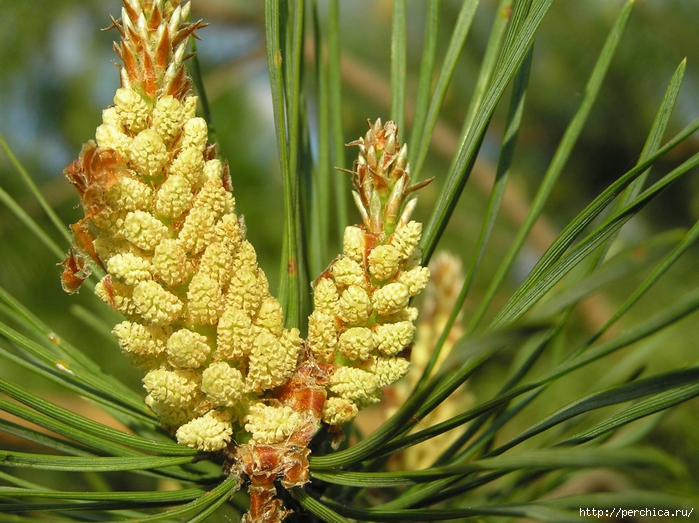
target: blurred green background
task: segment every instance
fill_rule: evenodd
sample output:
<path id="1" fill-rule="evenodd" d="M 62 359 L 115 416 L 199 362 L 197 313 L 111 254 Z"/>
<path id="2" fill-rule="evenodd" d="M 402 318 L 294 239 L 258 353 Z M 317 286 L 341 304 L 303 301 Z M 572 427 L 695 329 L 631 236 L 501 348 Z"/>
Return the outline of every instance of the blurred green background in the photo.
<path id="1" fill-rule="evenodd" d="M 119 79 L 111 44 L 118 34 L 98 30 L 109 25 L 109 14 L 119 17 L 119 0 L 0 0 L 0 132 L 66 223 L 74 223 L 83 216 L 77 196 L 61 172 L 77 155 L 82 143 L 92 138 L 103 108 L 110 104 Z M 619 50 L 589 120 L 545 211 L 545 220 L 521 254 L 511 280 L 513 286 L 525 276 L 551 238 L 600 191 L 635 163 L 673 70 L 685 56 L 688 60 L 687 73 L 669 132 L 673 134 L 699 114 L 699 9 L 696 0 L 638 0 Z M 194 0 L 193 18 L 204 18 L 211 26 L 201 31 L 198 49 L 223 157 L 230 162 L 238 213 L 245 215 L 248 231 L 273 290 L 277 284 L 283 220 L 281 187 L 264 49 L 263 2 L 247 0 Z M 472 310 L 517 229 L 517 204 L 525 210 L 579 101 L 590 69 L 623 2 L 619 0 L 575 0 L 555 2 L 536 41 L 530 86 L 514 164 L 515 200 L 505 207 L 465 312 Z M 4 207 L 0 207 L 0 284 L 52 326 L 57 333 L 83 348 L 104 366 L 139 388 L 140 376 L 129 365 L 106 330 L 95 329 L 85 317 L 108 317 L 107 325 L 116 318 L 87 290 L 70 297 L 60 290 L 58 261 Z M 388 116 L 391 1 L 357 0 L 340 2 L 345 140 L 350 141 L 366 131 L 366 119 Z M 425 221 L 437 197 L 463 120 L 497 6 L 495 0 L 482 0 L 445 101 L 433 146 L 422 177 L 435 176 L 436 180 L 422 195 L 415 216 Z M 478 235 L 506 114 L 501 108 L 494 117 L 476 169 L 442 244 L 465 258 Z M 663 229 L 690 226 L 699 216 L 699 177 L 691 175 L 683 178 L 621 231 L 620 244 L 631 244 Z M 696 400 L 671 413 L 648 439 L 684 458 L 694 475 L 692 481 L 673 485 L 674 491 L 699 492 L 699 435 L 696 430 L 699 405 Z M 696 362 L 699 341 L 693 319 L 652 340 L 659 349 L 638 361 L 655 372 Z M 697 277 L 696 248 L 679 263 L 624 321 L 646 318 L 681 294 Z M 414 100 L 421 54 L 425 1 L 408 0 L 408 96 Z M 4 154 L 0 154 L 0 184 L 63 246 Z M 627 296 L 640 276 L 618 283 L 580 315 L 572 339 L 584 336 L 597 313 L 602 318 Z M 437 57 L 442 57 L 461 2 L 442 1 Z M 698 144 L 695 137 L 660 162 L 651 175 L 652 180 L 687 158 Z M 596 378 L 575 374 L 561 398 L 579 397 Z M 315 119 L 314 87 L 309 78 L 304 92 L 310 119 Z M 474 380 L 487 390 L 493 369 Z M 321 22 L 326 18 L 327 2 L 317 0 Z M 0 374 L 16 376 L 17 369 L 0 368 Z M 508 289 L 502 289 L 500 304 L 508 295 Z M 350 207 L 353 221 L 359 218 Z"/>

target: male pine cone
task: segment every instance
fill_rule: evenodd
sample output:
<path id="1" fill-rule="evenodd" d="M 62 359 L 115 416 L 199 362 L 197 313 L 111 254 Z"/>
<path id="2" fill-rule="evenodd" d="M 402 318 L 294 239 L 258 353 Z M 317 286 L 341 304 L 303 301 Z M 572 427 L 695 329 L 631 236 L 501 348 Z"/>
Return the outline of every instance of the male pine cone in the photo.
<path id="1" fill-rule="evenodd" d="M 108 273 L 97 285 L 96 294 L 127 318 L 112 330 L 121 347 L 146 374 L 143 381 L 148 393 L 146 402 L 157 415 L 161 424 L 175 432 L 179 442 L 204 451 L 223 450 L 234 435 L 239 443 L 252 439 L 273 443 L 278 431 L 268 429 L 270 414 L 286 418 L 286 435 L 295 429 L 286 412 L 269 413 L 261 398 L 266 392 L 285 383 L 296 370 L 301 343 L 298 329 L 284 329 L 281 305 L 270 294 L 266 277 L 257 264 L 255 249 L 245 238 L 245 227 L 235 214 L 228 167 L 216 158 L 215 147 L 208 143 L 207 123 L 195 115 L 197 97 L 189 95 L 190 83 L 182 62 L 187 39 L 202 23 L 187 24 L 189 4 L 180 7 L 179 2 L 139 2 L 125 0 L 121 20 L 113 22 L 123 38 L 116 48 L 125 65 L 121 68 L 122 87 L 117 90 L 113 106 L 103 111 L 103 122 L 96 132 L 96 142 L 85 144 L 79 158 L 65 170 L 68 177 L 79 190 L 86 217 L 72 227 L 78 253 L 69 253 L 63 280 L 74 291 L 76 279 L 86 276 L 81 251 L 90 255 Z"/>
<path id="2" fill-rule="evenodd" d="M 255 250 L 245 238 L 245 226 L 235 213 L 229 168 L 216 157 L 216 147 L 208 143 L 207 123 L 195 115 L 197 97 L 190 95 L 191 83 L 183 64 L 187 40 L 203 23 L 188 23 L 189 5 L 176 0 L 124 0 L 121 19 L 112 21 L 122 38 L 115 50 L 122 60 L 121 85 L 114 97 L 114 105 L 103 111 L 102 124 L 65 173 L 80 195 L 86 216 L 72 227 L 75 247 L 63 263 L 62 284 L 71 293 L 89 276 L 88 256 L 106 273 L 96 287 L 96 294 L 126 318 L 112 330 L 124 352 L 145 372 L 146 403 L 180 443 L 206 452 L 226 450 L 231 474 L 246 475 L 250 483 L 251 510 L 245 521 L 281 521 L 286 513 L 276 497 L 276 479 L 288 488 L 308 481 L 308 445 L 323 422 L 336 428 L 353 420 L 359 409 L 380 401 L 381 389 L 403 376 L 409 369 L 409 354 L 417 312 L 408 302 L 426 286 L 430 271 L 420 266 L 420 224 L 409 219 L 416 200 L 406 198 L 423 184 L 408 186 L 407 147 L 398 145 L 396 124 L 376 122 L 356 144 L 360 154 L 352 172 L 356 201 L 364 225 L 346 227 L 342 253 L 314 283 L 314 311 L 309 318 L 308 341 L 301 340 L 298 329 L 284 329 L 281 305 L 270 293 L 265 273 L 258 267 Z"/>
<path id="3" fill-rule="evenodd" d="M 364 221 L 363 226 L 351 226 L 344 229 L 343 252 L 315 282 L 314 297 L 315 310 L 309 318 L 308 345 L 316 360 L 331 367 L 328 380 L 328 396 L 323 413 L 323 421 L 331 425 L 341 425 L 353 420 L 360 409 L 380 401 L 383 388 L 405 375 L 409 369 L 409 348 L 415 332 L 416 309 L 409 306 L 410 299 L 423 290 L 429 278 L 429 269 L 420 265 L 421 255 L 418 245 L 421 234 L 421 223 L 409 220 L 415 201 L 405 198 L 424 184 L 409 186 L 409 167 L 407 163 L 407 146 L 398 144 L 396 125 L 391 121 L 382 127 L 380 118 L 369 129 L 365 136 L 350 144 L 359 146 L 359 155 L 352 172 L 355 189 L 355 201 Z"/>

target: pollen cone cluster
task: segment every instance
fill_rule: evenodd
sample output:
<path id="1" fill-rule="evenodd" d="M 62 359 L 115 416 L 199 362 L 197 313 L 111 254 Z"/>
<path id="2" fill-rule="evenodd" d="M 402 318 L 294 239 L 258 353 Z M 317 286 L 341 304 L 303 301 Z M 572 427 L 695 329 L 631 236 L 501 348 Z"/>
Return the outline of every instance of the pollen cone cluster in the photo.
<path id="1" fill-rule="evenodd" d="M 214 146 L 208 144 L 207 122 L 195 115 L 197 98 L 189 95 L 189 82 L 182 64 L 186 39 L 200 24 L 185 24 L 188 8 L 174 1 L 140 2 L 125 0 L 121 20 L 113 23 L 123 37 L 117 49 L 124 62 L 121 75 L 122 85 L 114 97 L 114 105 L 103 112 L 103 122 L 96 131 L 96 142 L 86 143 L 79 157 L 65 172 L 79 191 L 85 211 L 85 218 L 73 226 L 77 250 L 65 261 L 64 286 L 73 291 L 85 273 L 84 253 L 91 256 L 108 273 L 96 286 L 96 294 L 127 318 L 112 330 L 124 352 L 146 373 L 143 382 L 148 394 L 146 401 L 163 425 L 174 432 L 179 442 L 202 451 L 222 451 L 234 436 L 239 443 L 252 440 L 270 443 L 286 437 L 300 423 L 299 416 L 261 400 L 265 393 L 285 383 L 296 370 L 301 343 L 298 329 L 284 329 L 280 302 L 270 296 L 266 276 L 257 264 L 255 249 L 245 238 L 245 224 L 236 216 L 227 166 L 217 159 Z"/>
<path id="2" fill-rule="evenodd" d="M 247 241 L 244 222 L 236 216 L 228 167 L 217 158 L 216 147 L 208 143 L 207 122 L 195 115 L 197 98 L 189 94 L 191 83 L 184 67 L 186 41 L 203 23 L 188 23 L 189 5 L 175 0 L 124 0 L 121 19 L 111 21 L 122 37 L 115 49 L 122 61 L 120 86 L 95 135 L 65 172 L 80 196 L 86 217 L 71 226 L 75 243 L 63 264 L 62 284 L 67 292 L 75 292 L 90 273 L 90 259 L 106 273 L 95 288 L 97 295 L 126 318 L 112 330 L 124 352 L 145 374 L 146 403 L 181 444 L 206 452 L 223 451 L 226 471 L 248 483 L 251 504 L 242 522 L 278 523 L 288 514 L 277 497 L 277 484 L 289 489 L 308 482 L 309 445 L 324 421 L 334 435 L 363 408 L 379 401 L 384 388 L 407 373 L 417 311 L 408 304 L 427 284 L 429 270 L 420 266 L 420 224 L 409 219 L 416 200 L 407 200 L 409 194 L 424 184 L 410 186 L 406 147 L 398 145 L 396 125 L 378 121 L 354 144 L 360 151 L 352 172 L 356 201 L 364 223 L 345 230 L 343 252 L 314 283 L 314 311 L 309 318 L 307 341 L 302 341 L 297 328 L 285 329 L 281 304 L 270 294 L 266 276 L 258 266 L 254 247 Z"/>
<path id="3" fill-rule="evenodd" d="M 331 425 L 341 425 L 353 420 L 360 409 L 380 401 L 383 388 L 405 375 L 410 367 L 409 350 L 415 331 L 416 309 L 409 306 L 410 299 L 424 289 L 429 278 L 429 269 L 420 265 L 421 254 L 418 245 L 421 234 L 421 223 L 409 220 L 415 200 L 405 202 L 405 197 L 417 187 L 408 187 L 409 168 L 406 163 L 407 146 L 400 147 L 397 140 L 397 128 L 392 121 L 383 126 L 378 119 L 364 136 L 351 144 L 359 146 L 360 153 L 352 174 L 356 190 L 355 199 L 365 225 L 346 227 L 343 241 L 343 252 L 315 282 L 314 295 L 315 309 L 309 319 L 308 346 L 317 361 L 329 366 L 328 397 L 323 412 L 323 421 Z"/>

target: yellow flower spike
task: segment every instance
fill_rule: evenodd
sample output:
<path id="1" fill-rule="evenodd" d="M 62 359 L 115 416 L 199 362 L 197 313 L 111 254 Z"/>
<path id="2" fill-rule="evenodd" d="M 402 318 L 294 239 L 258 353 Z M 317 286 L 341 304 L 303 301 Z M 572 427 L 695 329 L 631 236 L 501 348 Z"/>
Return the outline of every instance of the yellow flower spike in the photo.
<path id="1" fill-rule="evenodd" d="M 134 285 L 141 281 L 152 279 L 153 265 L 147 260 L 130 253 L 118 254 L 110 258 L 107 264 L 107 269 L 109 273 L 113 275 L 127 285 Z"/>
<path id="2" fill-rule="evenodd" d="M 159 134 L 152 129 L 145 129 L 138 134 L 133 140 L 130 151 L 130 159 L 134 166 L 146 177 L 154 178 L 160 175 L 162 169 L 168 160 L 168 151 L 166 146 Z"/>
<path id="3" fill-rule="evenodd" d="M 381 354 L 387 356 L 395 356 L 404 350 L 411 343 L 416 331 L 415 325 L 410 321 L 401 321 L 394 323 L 389 323 L 377 326 L 373 331 L 374 342 L 376 347 Z"/>
<path id="4" fill-rule="evenodd" d="M 156 369 L 146 374 L 143 380 L 144 386 L 153 400 L 165 405 L 173 407 L 184 406 L 192 404 L 199 394 L 199 376 L 194 370 L 176 370 Z"/>
<path id="5" fill-rule="evenodd" d="M 165 330 L 159 327 L 149 327 L 133 322 L 125 321 L 116 325 L 111 333 L 117 338 L 121 347 L 125 352 L 143 356 L 155 357 L 164 352 L 166 347 L 167 334 Z"/>
<path id="6" fill-rule="evenodd" d="M 202 251 L 212 242 L 216 239 L 215 226 L 219 218 L 223 213 L 232 197 L 221 185 L 219 179 L 218 183 L 213 182 L 206 185 L 199 191 L 193 202 L 192 207 L 183 224 L 177 239 L 186 251 L 196 255 Z"/>
<path id="7" fill-rule="evenodd" d="M 234 306 L 229 306 L 223 313 L 219 321 L 217 331 L 217 346 L 216 357 L 220 359 L 231 360 L 242 360 L 247 357 L 252 349 L 256 336 L 251 319 L 245 311 Z"/>
<path id="8" fill-rule="evenodd" d="M 169 237 L 169 230 L 162 222 L 147 212 L 143 211 L 133 211 L 126 214 L 123 224 L 123 231 L 125 239 L 137 247 L 147 251 L 153 251 L 157 244 Z"/>
<path id="9" fill-rule="evenodd" d="M 216 239 L 225 244 L 233 253 L 239 247 L 243 239 L 243 232 L 238 219 L 233 213 L 226 213 L 216 225 L 215 228 Z"/>
<path id="10" fill-rule="evenodd" d="M 357 368 L 352 367 L 338 366 L 330 377 L 328 387 L 330 391 L 347 400 L 356 401 L 371 399 L 378 389 L 378 384 L 374 373 Z"/>
<path id="11" fill-rule="evenodd" d="M 394 282 L 386 285 L 376 290 L 372 297 L 374 308 L 378 314 L 385 316 L 395 314 L 407 307 L 410 296 L 408 287 L 402 283 Z"/>
<path id="12" fill-rule="evenodd" d="M 255 470 L 248 468 L 244 456 L 257 456 L 257 446 L 273 445 L 287 468 L 273 473 L 288 487 L 301 485 L 308 480 L 308 444 L 320 425 L 325 398 L 324 369 L 316 366 L 297 329 L 284 329 L 280 303 L 270 295 L 267 278 L 258 265 L 255 249 L 245 238 L 245 222 L 236 216 L 228 165 L 215 157 L 216 146 L 208 143 L 208 123 L 195 115 L 197 98 L 188 94 L 191 83 L 183 64 L 188 37 L 203 23 L 188 24 L 189 6 L 176 0 L 125 0 L 121 19 L 113 23 L 123 37 L 115 49 L 122 61 L 121 86 L 114 98 L 115 105 L 102 113 L 102 124 L 96 131 L 97 143 L 89 142 L 65 172 L 78 191 L 86 214 L 75 230 L 82 231 L 80 248 L 87 253 L 71 251 L 65 265 L 68 291 L 77 288 L 78 262 L 89 255 L 108 272 L 95 288 L 98 296 L 126 318 L 113 331 L 122 349 L 145 374 L 143 383 L 148 393 L 145 402 L 180 443 L 204 452 L 222 452 L 234 474 L 250 478 L 252 496 L 257 495 Z M 317 285 L 328 313 L 322 322 L 334 327 L 322 334 L 329 345 L 336 345 L 340 295 L 333 281 Z M 354 275 L 363 277 L 363 258 L 354 256 Z M 247 430 L 251 443 L 240 444 L 231 437 Z M 358 316 L 368 316 L 369 296 L 363 291 L 364 312 Z M 331 349 L 327 360 L 333 361 L 336 353 Z"/>
<path id="13" fill-rule="evenodd" d="M 406 321 L 410 322 L 414 322 L 418 317 L 419 313 L 417 307 L 407 307 L 395 313 L 387 316 L 379 317 L 379 321 L 383 324 L 389 324 L 393 323 Z"/>
<path id="14" fill-rule="evenodd" d="M 202 153 L 208 142 L 208 127 L 205 120 L 200 117 L 196 117 L 196 110 L 198 102 L 198 97 L 193 95 L 189 95 L 184 98 L 182 107 L 183 109 L 183 115 L 186 122 L 183 127 L 183 135 L 186 136 L 188 125 L 194 125 L 198 127 L 200 125 L 198 122 L 203 122 L 206 130 L 203 134 L 203 138 L 201 138 L 203 144 Z M 197 123 L 193 124 L 191 123 L 195 119 Z"/>
<path id="15" fill-rule="evenodd" d="M 349 329 L 340 335 L 339 340 L 338 347 L 344 356 L 352 360 L 366 360 L 370 358 L 371 354 L 375 347 L 375 342 L 371 330 L 367 328 L 359 327 L 354 327 Z"/>
<path id="16" fill-rule="evenodd" d="M 206 272 L 200 270 L 192 278 L 190 282 L 187 294 L 187 322 L 205 325 L 213 325 L 217 323 L 219 318 L 223 312 L 225 304 L 221 286 L 216 278 Z"/>
<path id="17" fill-rule="evenodd" d="M 280 407 L 267 405 L 263 403 L 256 403 L 250 407 L 248 415 L 244 417 L 245 423 L 245 430 L 251 433 L 253 442 L 260 444 L 273 444 L 282 442 L 302 427 L 304 423 L 303 417 L 291 407 L 285 406 Z"/>
<path id="18" fill-rule="evenodd" d="M 147 125 L 147 121 L 150 115 L 150 111 L 147 103 L 140 95 L 131 89 L 122 87 L 117 90 L 113 100 L 116 114 L 118 116 L 120 124 L 124 127 L 126 131 L 134 135 L 146 129 Z"/>
<path id="19" fill-rule="evenodd" d="M 315 311 L 309 319 L 309 348 L 318 361 L 330 366 L 327 389 L 330 395 L 323 412 L 323 420 L 329 424 L 343 424 L 354 418 L 359 410 L 380 400 L 383 388 L 399 379 L 408 372 L 410 364 L 407 358 L 415 331 L 416 308 L 409 306 L 409 300 L 423 290 L 429 278 L 429 270 L 420 266 L 419 244 L 422 228 L 420 223 L 408 220 L 417 200 L 407 200 L 407 196 L 428 182 L 409 187 L 409 167 L 407 163 L 407 146 L 398 144 L 397 128 L 392 121 L 382 125 L 379 119 L 369 129 L 365 136 L 350 144 L 358 146 L 359 154 L 352 173 L 356 191 L 354 197 L 365 225 L 346 227 L 343 238 L 343 253 L 328 268 L 316 283 L 314 290 Z"/>
<path id="20" fill-rule="evenodd" d="M 333 362 L 335 355 L 335 349 L 338 342 L 337 333 L 334 316 L 326 313 L 320 310 L 316 310 L 309 316 L 308 325 L 308 331 L 307 344 L 316 360 L 325 364 Z"/>
<path id="21" fill-rule="evenodd" d="M 181 329 L 174 332 L 166 342 L 168 362 L 176 368 L 195 369 L 201 366 L 208 358 L 212 350 L 206 337 L 200 334 L 187 329 Z"/>
<path id="22" fill-rule="evenodd" d="M 397 281 L 407 286 L 409 295 L 411 297 L 415 296 L 425 289 L 430 276 L 429 268 L 419 266 L 402 272 L 397 276 Z"/>
<path id="23" fill-rule="evenodd" d="M 182 149 L 187 149 L 192 148 L 202 153 L 205 151 L 208 140 L 208 127 L 205 120 L 200 117 L 192 117 L 184 123 L 182 134 L 182 141 L 181 145 Z M 194 105 L 196 105 L 196 97 L 188 97 L 187 100 L 194 100 Z"/>
<path id="24" fill-rule="evenodd" d="M 399 269 L 400 253 L 396 248 L 391 245 L 380 245 L 372 250 L 368 258 L 369 267 L 369 271 L 372 277 L 378 281 L 384 281 L 394 276 Z"/>
<path id="25" fill-rule="evenodd" d="M 128 317 L 130 317 L 136 314 L 136 307 L 133 301 L 133 288 L 129 286 L 112 280 L 110 274 L 104 278 L 96 285 L 95 290 L 96 295 L 105 302 L 111 305 L 112 308 Z"/>
<path id="26" fill-rule="evenodd" d="M 157 192 L 154 208 L 157 214 L 170 219 L 175 219 L 179 217 L 192 206 L 193 195 L 191 185 L 188 179 L 184 176 L 176 174 L 171 174 Z"/>
<path id="27" fill-rule="evenodd" d="M 238 403 L 243 393 L 244 386 L 242 373 L 238 369 L 231 366 L 226 361 L 219 361 L 211 364 L 203 371 L 201 389 L 206 396 L 207 400 L 211 401 L 214 405 L 222 407 L 235 407 Z"/>
<path id="28" fill-rule="evenodd" d="M 234 255 L 233 250 L 227 242 L 213 241 L 206 249 L 201 257 L 199 271 L 208 275 L 218 283 L 222 288 L 228 284 L 231 278 L 230 269 Z"/>
<path id="29" fill-rule="evenodd" d="M 235 271 L 231 278 L 228 292 L 225 297 L 225 307 L 236 307 L 243 310 L 248 314 L 252 316 L 256 314 L 261 304 L 263 297 L 269 293 L 264 288 L 264 284 L 261 280 L 261 276 L 258 271 L 246 268 L 242 268 Z"/>
<path id="30" fill-rule="evenodd" d="M 254 273 L 257 271 L 257 257 L 255 249 L 249 241 L 243 240 L 240 245 L 233 263 L 233 268 L 235 271 L 240 270 L 248 270 Z"/>
<path id="31" fill-rule="evenodd" d="M 343 237 L 343 251 L 346 256 L 352 260 L 360 264 L 363 263 L 366 246 L 366 241 L 365 232 L 358 227 L 350 226 L 345 229 Z"/>
<path id="32" fill-rule="evenodd" d="M 175 158 L 168 170 L 170 176 L 180 176 L 186 180 L 190 187 L 197 183 L 205 165 L 203 154 L 196 147 L 182 147 L 179 153 Z"/>
<path id="33" fill-rule="evenodd" d="M 179 427 L 176 433 L 176 436 L 179 443 L 208 452 L 224 450 L 230 441 L 233 430 L 227 414 L 221 413 L 213 410 L 200 417 L 192 420 Z"/>
<path id="34" fill-rule="evenodd" d="M 107 194 L 107 198 L 110 206 L 128 211 L 145 210 L 149 209 L 152 203 L 153 191 L 149 186 L 139 180 L 129 177 L 131 176 L 123 175 L 119 177 L 119 183 L 111 188 Z"/>
<path id="35" fill-rule="evenodd" d="M 302 342 L 299 329 L 292 328 L 290 329 L 284 329 L 280 336 L 280 341 L 283 353 L 286 355 L 286 361 L 289 362 L 293 361 L 295 366 L 294 370 L 296 370 L 296 366 L 298 363 L 301 350 Z"/>
<path id="36" fill-rule="evenodd" d="M 172 96 L 165 96 L 158 99 L 153 110 L 152 117 L 153 122 L 152 127 L 166 143 L 171 141 L 180 134 L 183 121 L 185 117 L 182 105 L 179 100 Z"/>
<path id="37" fill-rule="evenodd" d="M 186 253 L 175 239 L 165 239 L 156 246 L 153 257 L 151 261 L 154 271 L 158 278 L 168 285 L 178 285 L 183 283 L 189 276 L 189 267 Z"/>
<path id="38" fill-rule="evenodd" d="M 421 236 L 422 228 L 422 224 L 414 221 L 410 221 L 405 226 L 398 228 L 390 240 L 390 244 L 398 250 L 402 259 L 406 260 L 412 256 L 415 252 Z"/>
<path id="39" fill-rule="evenodd" d="M 356 416 L 359 411 L 357 406 L 352 402 L 344 398 L 338 397 L 329 397 L 324 405 L 322 415 L 322 421 L 330 425 L 335 425 L 339 426 L 344 425 L 352 421 Z"/>
<path id="40" fill-rule="evenodd" d="M 122 122 L 117 109 L 114 105 L 102 111 L 102 120 L 103 124 L 112 126 L 120 130 L 123 130 Z"/>
<path id="41" fill-rule="evenodd" d="M 124 240 L 126 232 L 124 225 L 126 216 L 129 214 L 127 210 L 121 209 L 114 211 L 106 209 L 92 216 L 92 223 L 99 229 L 109 235 L 111 240 Z"/>
<path id="42" fill-rule="evenodd" d="M 260 329 L 255 339 L 249 359 L 249 366 L 245 386 L 246 391 L 256 393 L 262 392 L 284 384 L 291 376 L 296 368 L 299 350 L 298 346 L 291 344 L 284 347 L 279 338 L 266 329 Z"/>
<path id="43" fill-rule="evenodd" d="M 375 377 L 377 387 L 382 388 L 396 381 L 405 375 L 408 371 L 410 367 L 410 362 L 401 357 L 377 357 L 370 367 L 370 371 Z"/>
<path id="44" fill-rule="evenodd" d="M 331 273 L 336 284 L 340 286 L 347 287 L 352 285 L 361 287 L 365 287 L 365 272 L 361 266 L 355 261 L 346 256 L 342 256 L 334 262 L 331 268 Z"/>
<path id="45" fill-rule="evenodd" d="M 278 301 L 269 295 L 262 303 L 257 313 L 255 320 L 255 324 L 268 330 L 277 337 L 282 334 L 284 318 L 283 315 L 283 311 Z"/>
<path id="46" fill-rule="evenodd" d="M 314 304 L 315 310 L 334 315 L 339 312 L 339 295 L 338 290 L 334 282 L 328 278 L 321 278 L 316 282 L 314 290 Z"/>
<path id="47" fill-rule="evenodd" d="M 219 159 L 213 159 L 205 162 L 197 179 L 195 183 L 199 186 L 203 186 L 210 181 L 214 180 L 221 180 L 223 176 L 223 166 Z"/>
<path id="48" fill-rule="evenodd" d="M 353 325 L 361 324 L 367 320 L 370 312 L 371 302 L 368 293 L 363 288 L 356 285 L 351 285 L 341 294 L 339 302 L 339 315 L 343 322 Z"/>
<path id="49" fill-rule="evenodd" d="M 167 325 L 172 323 L 180 317 L 183 307 L 183 303 L 176 295 L 165 289 L 158 283 L 152 280 L 140 282 L 133 290 L 131 298 L 135 311 L 147 324 L 154 325 Z"/>
<path id="50" fill-rule="evenodd" d="M 193 405 L 188 404 L 172 406 L 156 401 L 153 397 L 149 395 L 144 400 L 146 404 L 156 415 L 161 425 L 170 430 L 174 430 L 193 419 L 198 415 Z"/>
<path id="51" fill-rule="evenodd" d="M 257 288 L 260 296 L 265 296 L 269 295 L 269 283 L 267 279 L 266 274 L 259 266 L 255 272 L 257 281 Z"/>
<path id="52" fill-rule="evenodd" d="M 120 154 L 122 158 L 129 159 L 133 145 L 133 139 L 120 131 L 116 126 L 109 124 L 103 124 L 96 129 L 95 138 L 99 147 L 109 149 L 114 149 Z"/>

